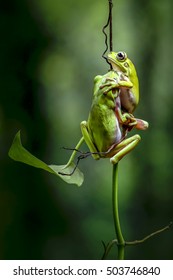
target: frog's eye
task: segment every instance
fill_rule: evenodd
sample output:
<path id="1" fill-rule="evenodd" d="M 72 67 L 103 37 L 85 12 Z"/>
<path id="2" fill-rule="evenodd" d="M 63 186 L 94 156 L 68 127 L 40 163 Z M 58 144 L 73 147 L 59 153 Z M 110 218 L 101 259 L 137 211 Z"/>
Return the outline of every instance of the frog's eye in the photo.
<path id="1" fill-rule="evenodd" d="M 124 52 L 118 52 L 117 55 L 117 59 L 121 61 L 124 61 L 127 57 L 126 53 Z"/>

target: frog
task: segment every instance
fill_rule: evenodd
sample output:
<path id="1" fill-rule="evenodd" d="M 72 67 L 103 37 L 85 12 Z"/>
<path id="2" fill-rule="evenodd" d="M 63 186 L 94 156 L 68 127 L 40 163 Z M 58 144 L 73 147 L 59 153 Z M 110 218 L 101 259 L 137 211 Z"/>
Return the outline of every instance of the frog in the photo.
<path id="1" fill-rule="evenodd" d="M 128 83 L 127 87 L 121 87 L 120 95 L 121 103 L 121 109 L 130 113 L 133 113 L 137 106 L 139 102 L 139 81 L 136 69 L 132 61 L 128 58 L 127 54 L 123 51 L 118 51 L 120 52 L 112 52 L 108 53 L 107 58 L 108 62 L 110 63 L 112 68 L 115 72 L 119 73 L 119 76 L 120 80 L 124 80 L 132 82 L 130 83 L 132 84 Z"/>
<path id="2" fill-rule="evenodd" d="M 93 98 L 91 107 L 87 121 L 82 121 L 80 125 L 83 137 L 92 154 L 93 158 L 97 160 L 101 158 L 110 158 L 110 163 L 115 164 L 119 162 L 125 155 L 135 148 L 141 139 L 140 135 L 137 134 L 126 139 L 127 133 L 130 130 L 135 127 L 140 130 L 144 130 L 148 128 L 148 123 L 143 120 L 137 119 L 132 115 L 133 109 L 128 110 L 128 109 L 125 110 L 121 108 L 122 104 L 121 96 L 122 89 L 132 89 L 134 85 L 127 75 L 123 73 L 122 75 L 118 68 L 118 71 L 114 69 L 103 76 L 99 75 L 95 77 L 94 81 L 94 85 Z"/>
<path id="3" fill-rule="evenodd" d="M 109 158 L 111 163 L 114 164 L 118 163 L 124 156 L 134 149 L 141 139 L 140 135 L 136 134 L 126 139 L 128 132 L 134 128 L 141 130 L 145 130 L 149 127 L 148 122 L 134 117 L 133 113 L 139 102 L 139 85 L 135 67 L 131 60 L 127 58 L 127 54 L 124 52 L 109 52 L 107 58 L 112 64 L 112 69 L 103 75 L 97 75 L 94 79 L 94 83 L 92 103 L 87 121 L 82 121 L 80 124 L 82 136 L 74 149 L 72 154 L 68 162 L 65 166 L 64 169 L 70 166 L 74 159 L 76 153 L 80 153 L 76 166 L 70 174 L 59 172 L 59 174 L 71 176 L 75 171 L 80 159 L 90 155 L 96 160 L 103 158 Z M 82 153 L 79 148 L 85 142 L 91 152 Z M 124 66 L 121 65 L 122 61 L 126 62 L 129 64 Z M 120 60 L 119 65 L 116 61 Z"/>

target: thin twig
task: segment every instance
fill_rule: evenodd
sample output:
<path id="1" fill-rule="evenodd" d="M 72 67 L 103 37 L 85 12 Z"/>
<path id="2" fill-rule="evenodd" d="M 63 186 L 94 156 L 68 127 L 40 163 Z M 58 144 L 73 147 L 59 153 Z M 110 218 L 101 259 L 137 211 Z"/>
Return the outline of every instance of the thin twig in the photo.
<path id="1" fill-rule="evenodd" d="M 147 236 L 140 240 L 130 241 L 125 241 L 125 246 L 129 246 L 138 245 L 159 234 L 164 232 L 164 231 L 168 230 L 172 227 L 173 223 L 173 222 L 170 222 L 169 225 L 165 226 L 165 227 L 154 232 L 148 235 Z M 110 241 L 107 245 L 102 241 L 102 243 L 104 247 L 104 252 L 102 258 L 102 259 L 106 259 L 107 256 L 113 246 L 113 245 L 117 245 L 118 246 L 119 244 L 117 239 L 114 239 Z"/>
<path id="2" fill-rule="evenodd" d="M 109 4 L 110 16 L 110 31 L 109 29 L 110 33 L 109 35 L 110 43 L 110 51 L 113 51 L 113 33 L 112 29 L 113 31 L 112 24 L 112 11 L 113 5 L 112 0 L 109 0 Z"/>
<path id="3" fill-rule="evenodd" d="M 112 68 L 112 67 L 110 63 L 108 61 L 106 56 L 105 55 L 106 51 L 107 53 L 108 48 L 109 48 L 111 52 L 113 49 L 112 31 L 112 11 L 113 5 L 112 0 L 108 0 L 109 4 L 109 13 L 107 22 L 105 26 L 103 27 L 102 32 L 104 33 L 105 37 L 105 42 L 106 48 L 103 54 L 102 55 L 102 56 L 107 62 L 110 66 L 111 70 Z M 109 26 L 109 47 L 108 45 L 108 37 L 106 31 L 105 31 L 108 26 Z"/>
<path id="4" fill-rule="evenodd" d="M 170 229 L 171 228 L 173 223 L 171 222 L 170 221 L 169 225 L 165 226 L 165 227 L 154 232 L 148 235 L 142 239 L 141 240 L 137 240 L 130 242 L 125 242 L 125 245 L 137 245 L 142 243 L 146 241 L 152 237 L 161 233 L 165 231 Z"/>
<path id="5" fill-rule="evenodd" d="M 58 172 L 58 174 L 66 176 L 72 176 L 78 166 L 81 159 L 84 159 L 92 155 L 100 155 L 100 157 L 106 157 L 106 155 L 108 155 L 115 147 L 118 143 L 117 143 L 113 145 L 106 151 L 104 152 L 94 152 L 86 151 L 88 152 L 83 152 L 76 148 L 72 148 L 62 147 L 63 149 L 72 151 L 76 153 L 77 153 L 81 154 L 77 157 L 77 161 L 74 168 L 71 173 Z M 71 164 L 71 159 L 70 162 Z M 69 165 L 68 163 L 67 166 Z M 122 142 L 122 139 L 121 140 Z"/>
<path id="6" fill-rule="evenodd" d="M 102 240 L 102 243 L 104 247 L 104 251 L 103 255 L 101 259 L 103 260 L 106 259 L 107 256 L 111 249 L 114 244 L 118 245 L 116 244 L 118 243 L 117 239 L 115 239 L 111 241 L 106 245 Z"/>

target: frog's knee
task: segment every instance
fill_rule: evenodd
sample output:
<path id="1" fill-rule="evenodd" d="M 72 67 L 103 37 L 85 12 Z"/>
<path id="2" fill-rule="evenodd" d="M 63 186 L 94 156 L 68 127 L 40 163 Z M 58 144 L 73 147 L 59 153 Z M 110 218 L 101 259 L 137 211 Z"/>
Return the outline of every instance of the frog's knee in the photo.
<path id="1" fill-rule="evenodd" d="M 115 156 L 111 158 L 110 159 L 110 163 L 115 164 L 117 164 L 119 162 L 119 158 Z"/>
<path id="2" fill-rule="evenodd" d="M 139 142 L 141 140 L 141 136 L 137 134 L 135 135 L 134 136 L 136 141 Z"/>
<path id="3" fill-rule="evenodd" d="M 87 126 L 87 121 L 82 121 L 80 124 L 81 129 L 84 128 L 88 127 Z"/>
<path id="4" fill-rule="evenodd" d="M 136 134 L 134 135 L 129 138 L 126 139 L 129 140 L 130 143 L 134 141 L 140 141 L 141 140 L 141 136 L 138 134 Z"/>

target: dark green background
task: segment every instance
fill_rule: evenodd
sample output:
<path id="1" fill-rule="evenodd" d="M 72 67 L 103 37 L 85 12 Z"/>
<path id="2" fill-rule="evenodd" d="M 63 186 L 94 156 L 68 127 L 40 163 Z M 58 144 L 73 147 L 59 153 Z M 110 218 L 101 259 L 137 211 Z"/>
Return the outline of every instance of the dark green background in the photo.
<path id="1" fill-rule="evenodd" d="M 0 177 L 0 259 L 100 259 L 103 252 L 102 240 L 107 242 L 115 237 L 112 216 L 111 193 L 111 166 L 108 160 L 94 161 L 91 157 L 80 163 L 80 167 L 85 175 L 85 181 L 82 187 L 67 185 L 55 176 L 22 164 L 14 162 L 7 155 L 15 133 L 20 129 L 24 146 L 36 156 L 50 164 L 64 164 L 70 155 L 68 151 L 61 150 L 61 146 L 74 147 L 81 135 L 79 123 L 87 118 L 92 96 L 93 79 L 95 75 L 106 73 L 109 67 L 101 56 L 105 48 L 103 35 L 101 29 L 107 20 L 108 10 L 108 0 L 70 0 L 64 1 L 47 0 L 35 1 L 17 0 L 13 1 L 7 0 L 0 4 Z M 140 81 L 140 103 L 134 115 L 147 121 L 151 124 L 148 130 L 140 133 L 142 141 L 134 151 L 121 161 L 119 168 L 120 202 L 120 214 L 123 233 L 126 240 L 140 239 L 152 232 L 167 225 L 173 218 L 173 127 L 173 67 L 172 63 L 173 51 L 172 33 L 173 19 L 172 14 L 173 4 L 172 0 L 149 0 L 145 1 L 131 0 L 114 0 L 113 19 L 113 33 L 114 50 L 125 50 L 136 65 Z M 173 259 L 173 231 L 169 230 L 139 246 L 126 248 L 126 259 Z M 116 246 L 108 257 L 116 259 Z"/>

